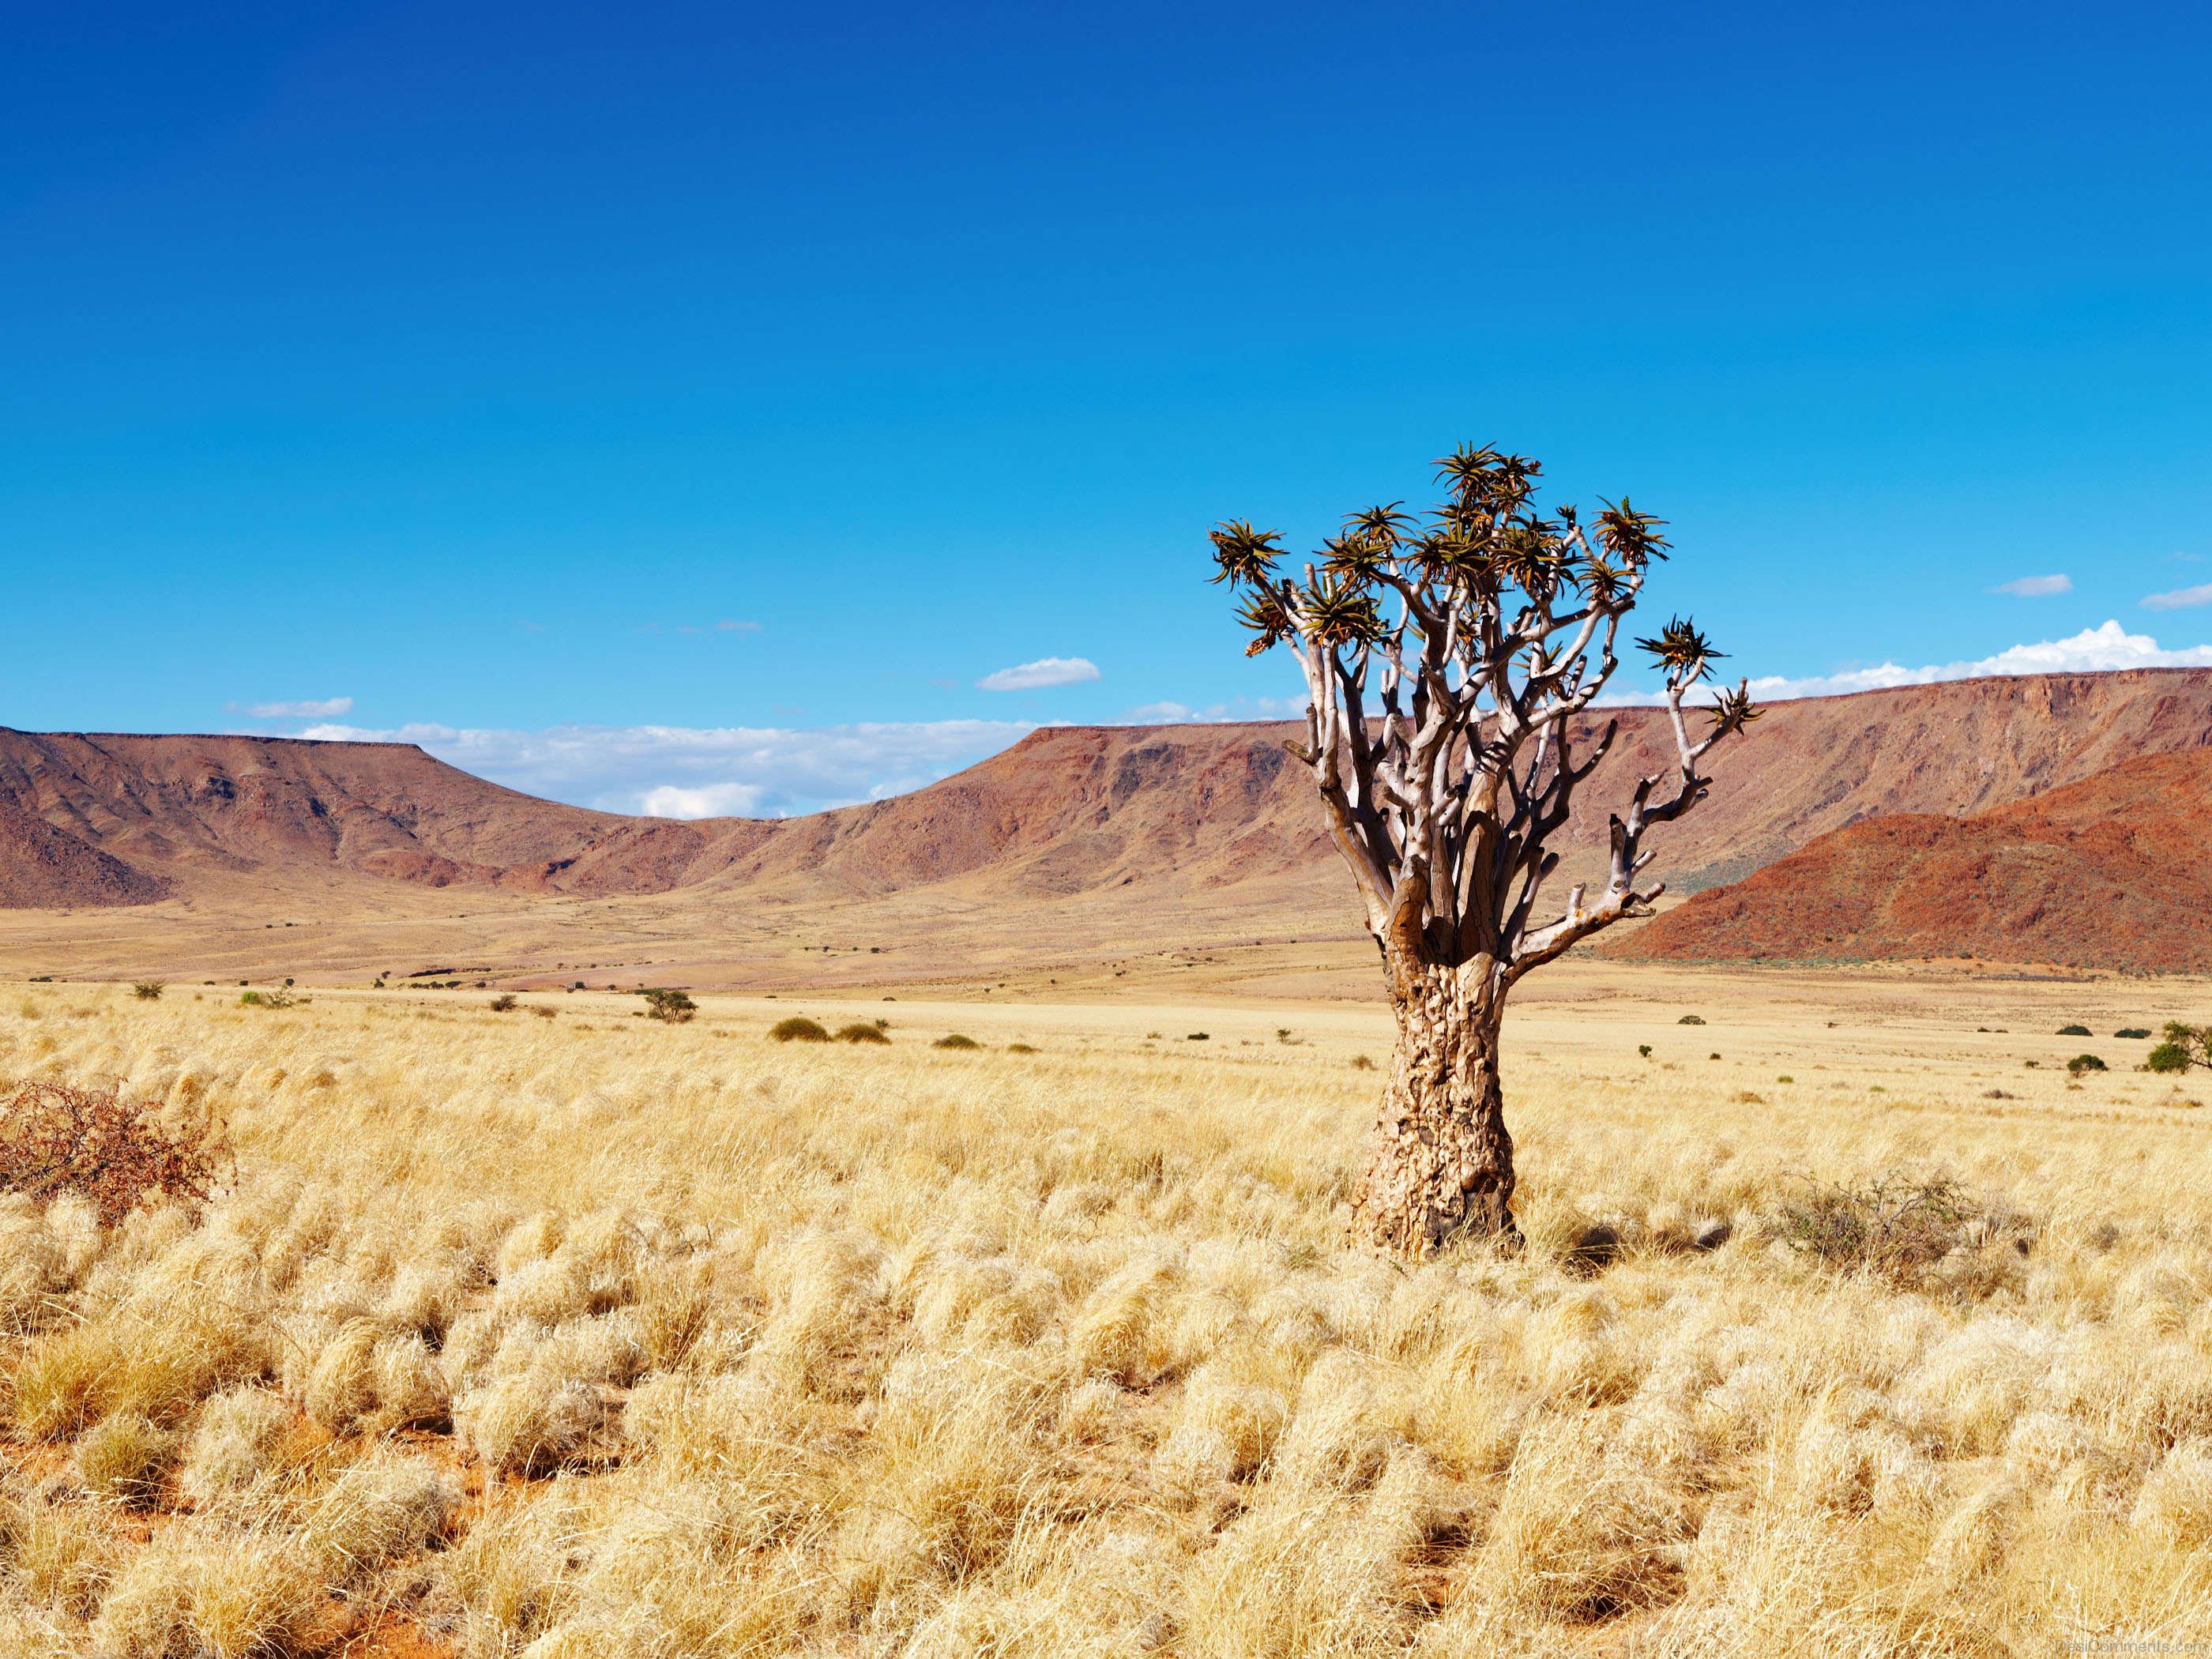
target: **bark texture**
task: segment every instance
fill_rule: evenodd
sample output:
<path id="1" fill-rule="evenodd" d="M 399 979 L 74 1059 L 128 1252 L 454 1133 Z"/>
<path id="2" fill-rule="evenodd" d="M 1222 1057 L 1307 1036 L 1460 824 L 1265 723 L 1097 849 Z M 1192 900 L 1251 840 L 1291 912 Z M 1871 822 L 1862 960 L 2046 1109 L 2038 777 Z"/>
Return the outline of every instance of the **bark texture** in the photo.
<path id="1" fill-rule="evenodd" d="M 1398 1034 L 1392 1073 L 1354 1200 L 1356 1230 L 1367 1243 L 1403 1259 L 1427 1259 L 1464 1232 L 1516 1245 L 1520 1237 L 1510 1208 L 1514 1188 L 1513 1143 L 1505 1123 L 1498 1063 L 1504 999 L 1484 974 L 1472 994 L 1456 969 L 1432 963 L 1395 961 L 1388 969 Z"/>

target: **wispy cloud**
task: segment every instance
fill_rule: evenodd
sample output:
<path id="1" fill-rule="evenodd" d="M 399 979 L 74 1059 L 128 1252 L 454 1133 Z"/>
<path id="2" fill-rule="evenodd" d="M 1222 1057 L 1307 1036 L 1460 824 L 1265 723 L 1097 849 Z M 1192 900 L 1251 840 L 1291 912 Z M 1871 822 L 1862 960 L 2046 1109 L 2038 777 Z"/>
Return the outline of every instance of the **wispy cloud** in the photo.
<path id="1" fill-rule="evenodd" d="M 2045 597 L 2069 593 L 2074 587 L 2069 576 L 2063 573 L 2045 575 L 2025 576 L 1999 584 L 1987 590 L 1990 592 L 2025 598 Z"/>
<path id="2" fill-rule="evenodd" d="M 430 723 L 376 730 L 338 724 L 312 724 L 299 734 L 313 738 L 414 743 L 454 766 L 526 793 L 602 810 L 678 817 L 720 815 L 789 816 L 908 792 L 997 753 L 1034 728 L 1030 722 L 963 720 L 931 722 L 862 723 L 814 729 L 562 726 L 532 731 L 459 728 Z"/>
<path id="3" fill-rule="evenodd" d="M 1753 696 L 1773 700 L 1830 695 L 1975 678 L 2094 672 L 2166 666 L 2212 666 L 2212 645 L 2164 649 L 2150 635 L 2128 634 L 2115 619 L 2061 640 L 2019 644 L 1983 659 L 1907 668 L 1893 662 L 1829 675 L 1802 678 L 1769 676 L 1751 680 Z"/>
<path id="4" fill-rule="evenodd" d="M 1132 723 L 1150 724 L 1213 723 L 1282 720 L 1302 716 L 1307 703 L 1304 696 L 1260 697 L 1194 706 L 1170 700 L 1141 704 L 1127 711 L 1123 718 Z"/>
<path id="5" fill-rule="evenodd" d="M 1101 672 L 1087 659 L 1051 657 L 994 672 L 975 682 L 979 688 L 988 691 L 1005 692 L 1053 687 L 1099 680 Z"/>
<path id="6" fill-rule="evenodd" d="M 329 719 L 341 717 L 351 712 L 355 701 L 349 696 L 321 700 L 273 701 L 246 705 L 233 702 L 225 705 L 226 712 L 246 714 L 256 719 Z"/>
<path id="7" fill-rule="evenodd" d="M 2172 591 L 2148 595 L 2139 602 L 2142 608 L 2156 611 L 2169 611 L 2212 604 L 2212 584 L 2202 584 Z"/>

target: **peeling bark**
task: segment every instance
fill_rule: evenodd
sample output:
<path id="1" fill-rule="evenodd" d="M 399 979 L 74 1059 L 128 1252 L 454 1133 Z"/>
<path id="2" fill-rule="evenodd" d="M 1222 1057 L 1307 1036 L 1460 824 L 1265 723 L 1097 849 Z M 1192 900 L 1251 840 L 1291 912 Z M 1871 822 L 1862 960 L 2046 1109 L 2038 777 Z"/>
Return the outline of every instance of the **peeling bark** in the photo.
<path id="1" fill-rule="evenodd" d="M 1388 963 L 1388 975 L 1398 1032 L 1391 1075 L 1354 1197 L 1355 1231 L 1366 1243 L 1405 1259 L 1426 1259 L 1463 1234 L 1517 1244 L 1520 1236 L 1510 1209 L 1514 1189 L 1513 1142 L 1504 1120 L 1498 1054 L 1504 999 L 1486 974 L 1471 994 L 1459 971 L 1443 964 L 1401 959 Z"/>

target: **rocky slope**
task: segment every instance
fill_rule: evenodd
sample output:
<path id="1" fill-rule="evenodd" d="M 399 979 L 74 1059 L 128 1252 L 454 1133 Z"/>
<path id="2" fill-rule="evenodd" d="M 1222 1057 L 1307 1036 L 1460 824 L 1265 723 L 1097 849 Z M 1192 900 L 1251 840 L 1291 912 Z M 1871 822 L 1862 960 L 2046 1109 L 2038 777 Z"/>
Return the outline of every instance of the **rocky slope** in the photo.
<path id="1" fill-rule="evenodd" d="M 2129 970 L 2212 973 L 2212 750 L 2142 757 L 2046 793 L 1966 817 L 1900 813 L 1827 834 L 1735 884 L 1703 893 L 1611 945 L 1610 953 L 1641 959 L 1730 961 L 1850 960 L 1954 957 Z"/>
<path id="2" fill-rule="evenodd" d="M 280 878 L 296 893 L 330 881 L 359 890 L 473 887 L 523 896 L 636 896 L 687 890 L 773 903 L 958 889 L 966 903 L 1085 897 L 1139 901 L 1160 890 L 1243 911 L 1310 907 L 1322 894 L 1350 904 L 1305 781 L 1281 748 L 1291 726 L 1250 726 L 1047 728 L 968 771 L 906 796 L 787 821 L 635 819 L 541 801 L 466 775 L 410 746 L 243 738 L 36 734 L 0 730 L 0 908 L 142 902 Z M 2212 671 L 2150 672 L 1973 681 L 1781 704 L 1716 757 L 1711 797 L 1656 844 L 1659 873 L 1680 892 L 1730 882 L 1842 827 L 1899 814 L 1972 814 L 2082 779 L 2133 757 L 2212 744 Z M 1617 719 L 1619 752 L 1585 790 L 1584 809 L 1567 841 L 1565 879 L 1595 872 L 1608 811 L 1626 799 L 1637 771 L 1666 765 L 1667 734 L 1655 710 L 1625 708 L 1585 721 L 1583 741 Z"/>

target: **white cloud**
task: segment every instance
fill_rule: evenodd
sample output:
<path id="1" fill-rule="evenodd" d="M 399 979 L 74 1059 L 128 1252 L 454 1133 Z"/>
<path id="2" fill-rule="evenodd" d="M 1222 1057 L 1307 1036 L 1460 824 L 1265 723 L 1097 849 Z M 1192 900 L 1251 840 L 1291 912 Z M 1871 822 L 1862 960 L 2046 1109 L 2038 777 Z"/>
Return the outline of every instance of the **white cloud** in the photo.
<path id="1" fill-rule="evenodd" d="M 2203 584 L 2169 592 L 2148 595 L 2140 601 L 2142 607 L 2151 611 L 2167 611 L 2212 604 L 2212 584 Z"/>
<path id="2" fill-rule="evenodd" d="M 2071 592 L 2074 587 L 2069 577 L 2063 574 L 2022 577 L 1999 584 L 1987 590 L 1990 592 L 2025 598 L 2053 596 Z"/>
<path id="3" fill-rule="evenodd" d="M 980 689 L 997 693 L 1066 685 L 1100 679 L 1100 671 L 1088 659 L 1079 658 L 1047 658 L 994 672 L 975 682 Z"/>
<path id="4" fill-rule="evenodd" d="M 1035 727 L 1028 721 L 960 720 L 866 723 L 814 729 L 564 726 L 534 731 L 455 728 L 431 723 L 374 730 L 336 724 L 312 724 L 299 734 L 311 738 L 414 743 L 449 764 L 526 793 L 607 811 L 673 817 L 722 814 L 787 816 L 909 792 L 1000 751 Z"/>
<path id="5" fill-rule="evenodd" d="M 1770 700 L 1821 696 L 1975 678 L 2094 672 L 2162 666 L 2212 666 L 2212 645 L 2163 649 L 2151 635 L 2127 634 L 2115 619 L 2063 640 L 2015 645 L 1984 659 L 1908 668 L 1892 662 L 1828 676 L 1795 678 L 1773 675 L 1751 680 L 1753 696 Z"/>
<path id="6" fill-rule="evenodd" d="M 1302 717 L 1308 702 L 1304 696 L 1263 696 L 1255 698 L 1240 697 L 1228 702 L 1217 702 L 1197 708 L 1173 701 L 1162 701 L 1139 705 L 1128 710 L 1122 718 L 1128 722 L 1139 724 L 1212 723 L 1281 720 Z"/>
<path id="7" fill-rule="evenodd" d="M 351 711 L 355 702 L 350 696 L 321 700 L 280 701 L 254 703 L 241 710 L 257 719 L 330 719 L 345 715 Z M 240 705 L 234 702 L 225 706 L 228 712 L 241 712 Z"/>
<path id="8" fill-rule="evenodd" d="M 732 782 L 691 787 L 665 784 L 647 791 L 640 799 L 639 810 L 644 816 L 685 819 L 731 816 L 745 817 L 758 816 L 764 791 L 761 785 Z"/>

